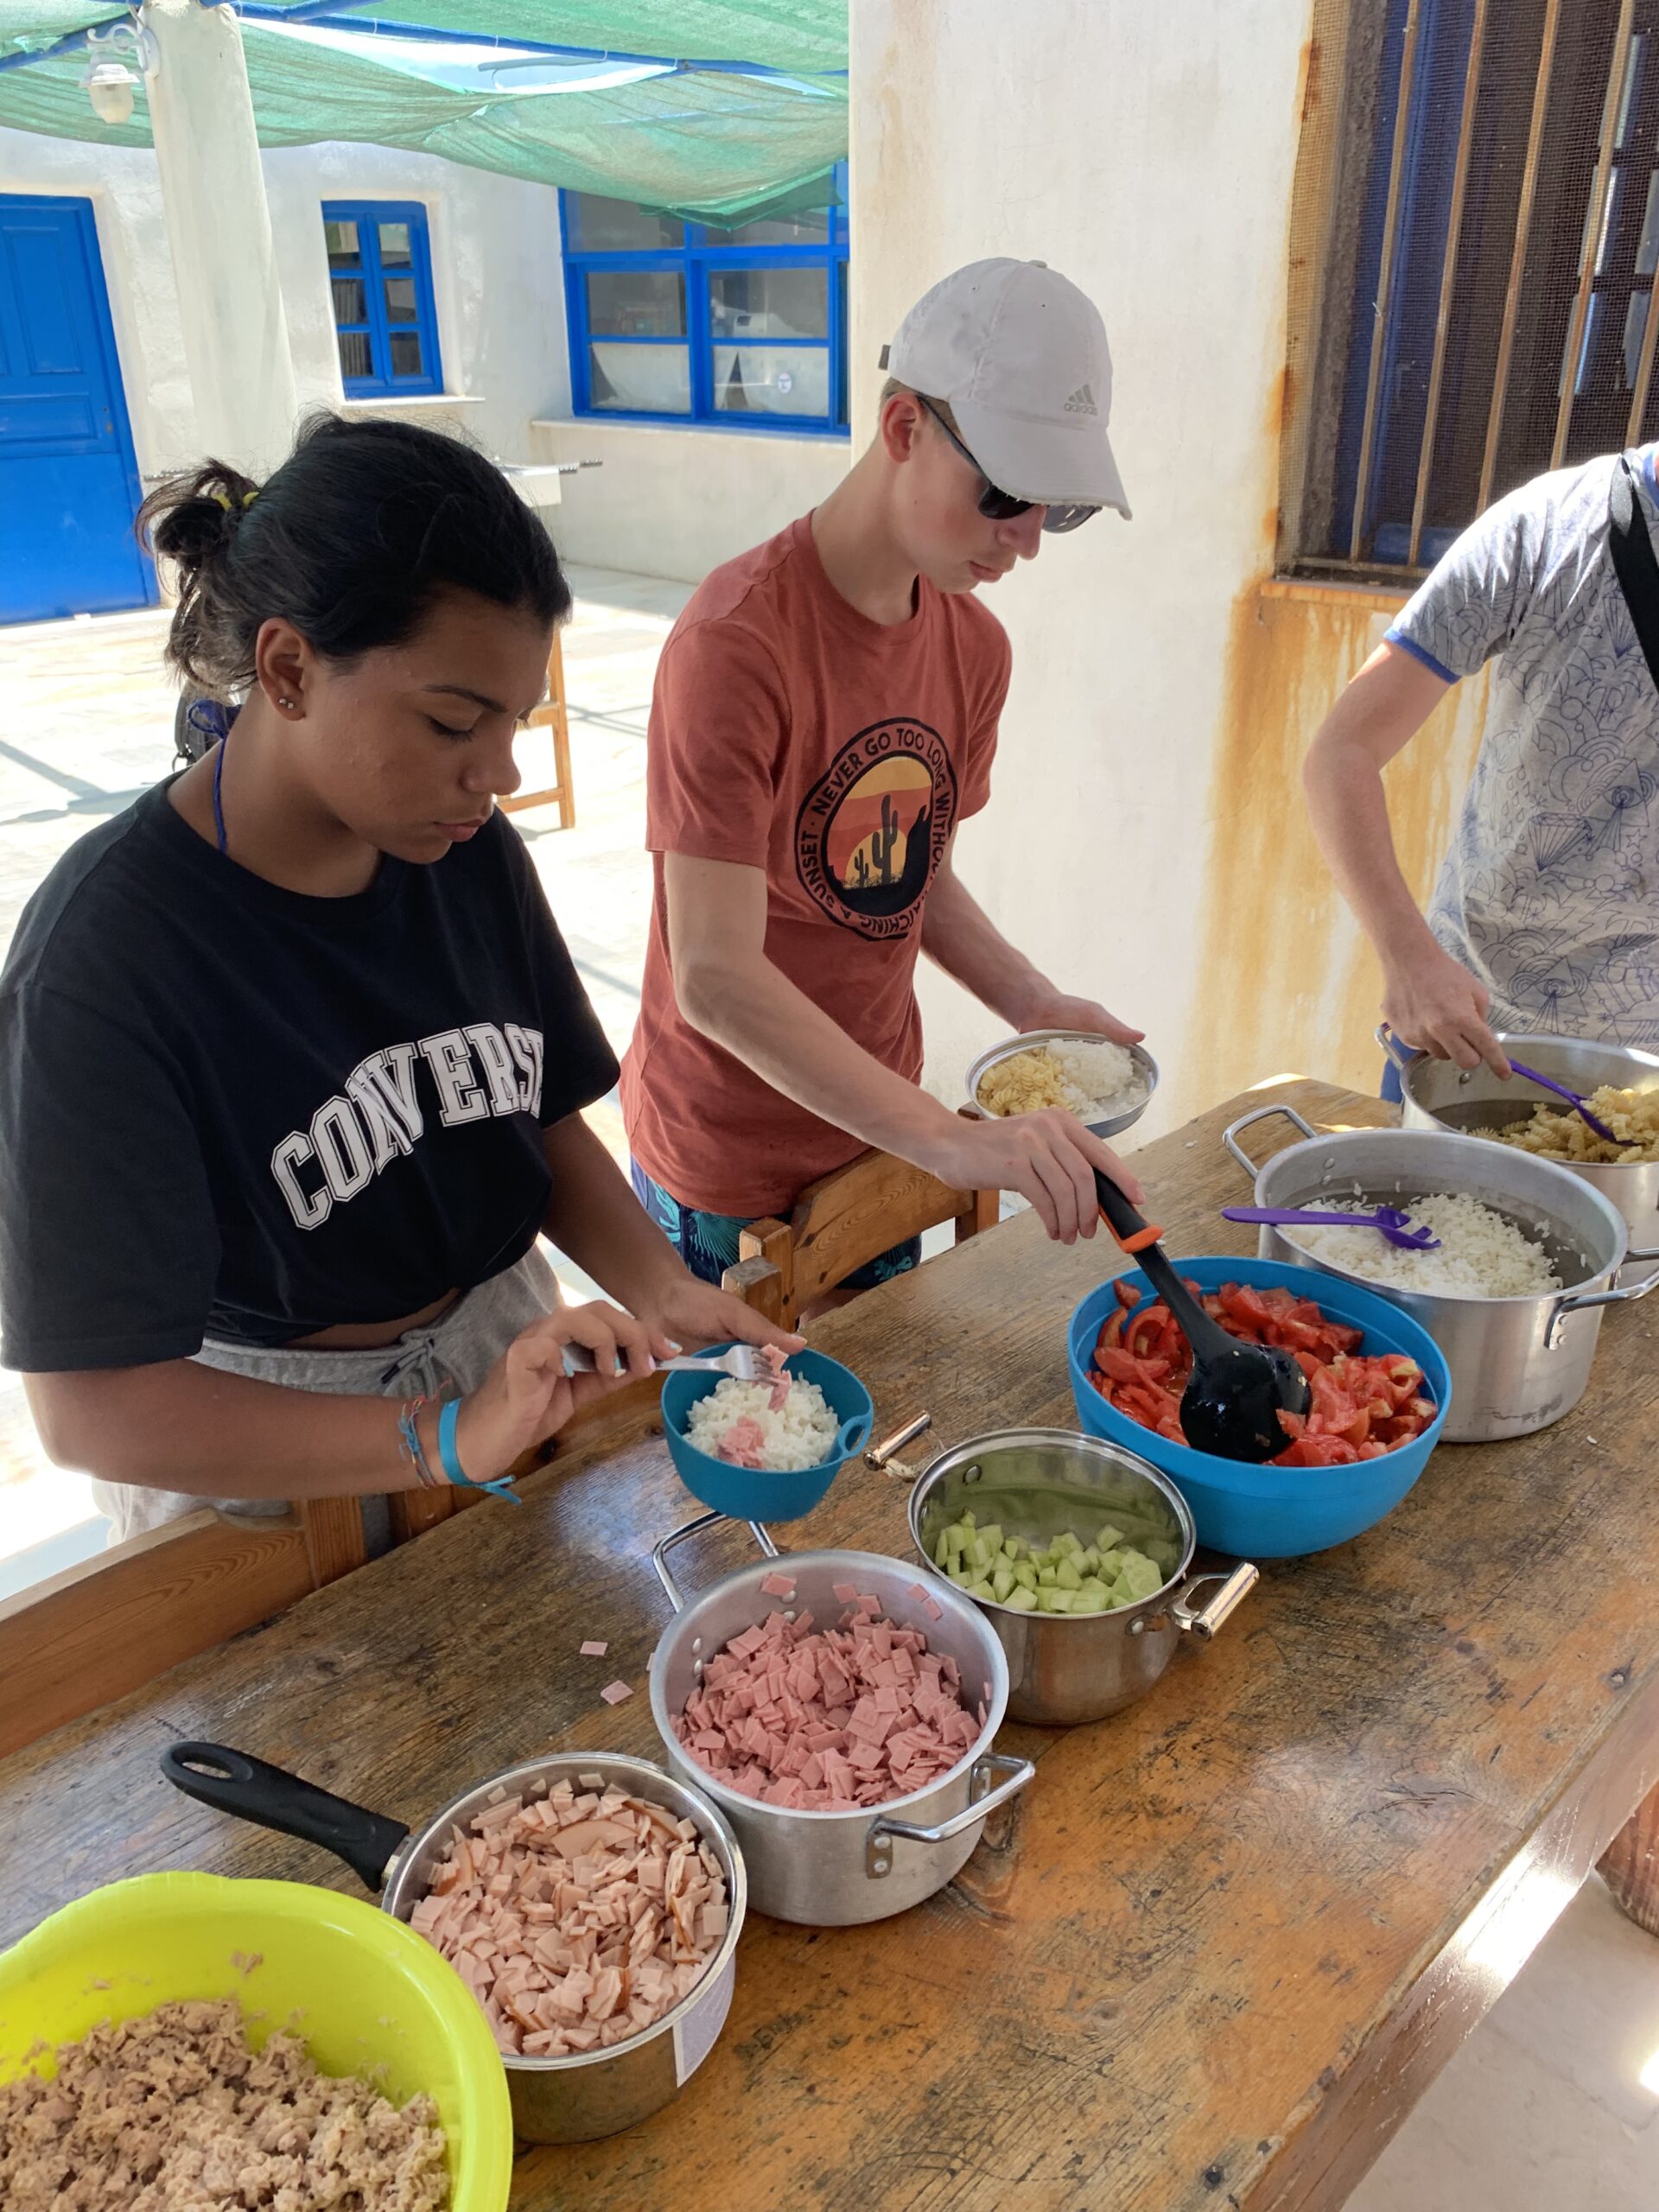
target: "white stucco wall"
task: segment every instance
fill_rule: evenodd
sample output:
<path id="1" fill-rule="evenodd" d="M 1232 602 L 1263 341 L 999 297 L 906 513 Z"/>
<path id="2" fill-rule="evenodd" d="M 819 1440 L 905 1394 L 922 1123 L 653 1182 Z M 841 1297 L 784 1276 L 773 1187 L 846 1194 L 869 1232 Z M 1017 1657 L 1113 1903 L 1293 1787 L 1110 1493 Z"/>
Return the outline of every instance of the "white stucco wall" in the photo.
<path id="1" fill-rule="evenodd" d="M 961 835 L 960 869 L 1001 926 L 1067 988 L 1090 993 L 1145 1027 L 1167 1075 L 1145 1131 L 1215 1102 L 1198 998 L 1208 946 L 1202 907 L 1236 601 L 1271 567 L 1289 212 L 1307 0 L 1190 0 L 1175 14 L 1139 0 L 1049 0 L 1014 10 L 1003 0 L 851 0 L 853 294 L 855 434 L 870 422 L 879 379 L 871 349 L 928 285 L 957 264 L 994 253 L 1041 257 L 1083 285 L 1103 310 L 1116 368 L 1111 430 L 1135 519 L 1102 515 L 986 594 L 1014 639 L 1014 675 L 992 803 Z M 1001 1025 L 933 971 L 923 972 L 931 1084 L 958 1101 L 963 1066 Z"/>
<path id="2" fill-rule="evenodd" d="M 569 382 L 556 192 L 426 156 L 365 145 L 327 144 L 267 152 L 262 160 L 301 405 L 357 406 L 461 429 L 505 461 L 530 460 L 531 418 L 568 409 Z M 0 192 L 85 195 L 92 201 L 139 469 L 156 474 L 199 457 L 192 397 L 181 336 L 179 307 L 153 155 L 0 129 Z M 443 398 L 366 403 L 342 401 L 320 211 L 324 199 L 417 200 L 427 207 L 446 393 Z"/>
<path id="3" fill-rule="evenodd" d="M 392 414 L 467 435 L 505 461 L 601 460 L 602 467 L 566 480 L 554 536 L 567 559 L 691 582 L 808 510 L 837 482 L 849 461 L 845 440 L 572 421 L 556 192 L 416 153 L 353 143 L 267 151 L 262 161 L 300 404 Z M 83 195 L 92 200 L 139 469 L 150 477 L 200 457 L 154 156 L 0 129 L 0 192 Z M 427 208 L 446 394 L 394 402 L 342 399 L 319 205 L 341 198 L 420 200 Z"/>
<path id="4" fill-rule="evenodd" d="M 850 448 L 845 439 L 605 423 L 585 418 L 538 423 L 534 432 L 536 458 L 565 462 L 597 460 L 602 465 L 563 480 L 561 512 L 553 531 L 563 556 L 573 561 L 696 582 L 722 562 L 766 539 L 825 497 L 848 468 Z"/>

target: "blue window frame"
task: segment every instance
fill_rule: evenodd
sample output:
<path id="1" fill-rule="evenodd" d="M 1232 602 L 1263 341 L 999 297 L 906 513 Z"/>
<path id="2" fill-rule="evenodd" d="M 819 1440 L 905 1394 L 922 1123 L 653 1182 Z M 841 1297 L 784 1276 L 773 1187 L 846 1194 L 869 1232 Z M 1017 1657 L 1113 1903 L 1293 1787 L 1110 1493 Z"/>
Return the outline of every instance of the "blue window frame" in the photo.
<path id="1" fill-rule="evenodd" d="M 598 195 L 560 192 L 574 412 L 583 416 L 845 436 L 848 429 L 847 324 L 849 232 L 843 163 L 836 171 L 834 205 L 726 227 L 692 224 Z"/>
<path id="2" fill-rule="evenodd" d="M 387 201 L 327 201 L 321 208 L 343 388 L 348 397 L 404 396 L 442 392 L 443 382 L 431 276 L 427 210 L 421 203 Z"/>
<path id="3" fill-rule="evenodd" d="M 1659 0 L 1562 9 L 1555 37 L 1544 41 L 1544 10 L 1492 0 L 1363 0 L 1355 15 L 1371 35 L 1351 48 L 1343 105 L 1322 111 L 1312 127 L 1337 132 L 1319 167 L 1331 181 L 1334 259 L 1326 270 L 1326 330 L 1311 368 L 1305 506 L 1286 520 L 1297 568 L 1422 575 L 1489 502 L 1537 474 L 1659 435 L 1659 328 L 1649 330 L 1659 265 Z"/>

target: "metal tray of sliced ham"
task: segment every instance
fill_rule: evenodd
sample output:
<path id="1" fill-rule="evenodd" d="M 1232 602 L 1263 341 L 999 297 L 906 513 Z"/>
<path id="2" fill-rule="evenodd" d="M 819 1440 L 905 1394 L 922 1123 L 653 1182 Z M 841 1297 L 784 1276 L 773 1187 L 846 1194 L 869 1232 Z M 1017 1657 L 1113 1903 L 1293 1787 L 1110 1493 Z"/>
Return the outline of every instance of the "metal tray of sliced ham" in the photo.
<path id="1" fill-rule="evenodd" d="M 991 1749 L 1008 1702 L 1008 1670 L 1001 1643 L 983 1614 L 948 1584 L 923 1582 L 915 1566 L 868 1553 L 829 1549 L 780 1555 L 762 1526 L 748 1524 L 766 1556 L 726 1574 L 693 1599 L 683 1596 L 669 1559 L 681 1544 L 723 1519 L 707 1513 L 658 1544 L 653 1562 L 676 1616 L 658 1642 L 649 1669 L 652 1713 L 671 1770 L 712 1797 L 729 1821 L 743 1852 L 753 1904 L 772 1917 L 809 1926 L 854 1925 L 891 1916 L 922 1902 L 952 1879 L 976 1848 L 988 1815 L 1033 1778 L 1032 1764 Z M 729 1716 L 746 1703 L 759 1731 L 752 1756 L 741 1751 L 746 1726 Z M 727 1726 L 704 1727 L 718 1711 Z M 779 1779 L 759 1783 L 763 1766 Z"/>
<path id="2" fill-rule="evenodd" d="M 644 1759 L 605 1751 L 550 1755 L 493 1776 L 451 1800 L 416 1831 L 261 1760 L 221 1745 L 181 1742 L 162 1755 L 162 1771 L 175 1786 L 208 1806 L 327 1849 L 352 1868 L 391 1916 L 416 1926 L 452 1960 L 502 2038 L 522 2040 L 512 2025 L 514 2006 L 541 2026 L 597 2012 L 601 2036 L 639 1998 L 635 2017 L 658 2014 L 633 2034 L 556 2056 L 503 2050 L 516 2135 L 533 2144 L 591 2140 L 629 2128 L 670 2102 L 715 2045 L 729 2009 L 748 1891 L 744 1861 L 730 1825 L 702 1789 Z M 596 1885 L 609 1887 L 599 1849 L 639 1861 L 638 1891 L 662 1882 L 662 1905 L 633 1921 L 627 1971 L 579 1974 L 572 1983 L 558 1897 L 575 1891 L 582 1919 Z M 459 1946 L 435 1923 L 446 1901 L 471 1885 L 485 1906 L 488 1875 L 508 1862 L 510 1846 L 518 1865 L 543 1872 L 539 1898 L 512 1916 L 518 1940 L 483 1928 L 488 1911 L 476 1912 Z M 619 1798 L 638 1802 L 650 1831 L 635 1850 L 611 1838 Z M 550 2000 L 533 2013 L 523 2011 L 531 1989 L 522 1953 L 541 1945 L 551 1967 L 535 1985 Z M 664 1936 L 654 1947 L 646 1939 L 658 1924 Z"/>

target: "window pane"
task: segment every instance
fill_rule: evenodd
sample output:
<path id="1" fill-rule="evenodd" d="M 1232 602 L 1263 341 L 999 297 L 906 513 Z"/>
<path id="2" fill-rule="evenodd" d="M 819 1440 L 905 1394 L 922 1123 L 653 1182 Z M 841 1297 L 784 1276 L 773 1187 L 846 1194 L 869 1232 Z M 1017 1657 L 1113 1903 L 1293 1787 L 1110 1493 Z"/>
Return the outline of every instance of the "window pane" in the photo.
<path id="1" fill-rule="evenodd" d="M 683 336 L 686 330 L 683 276 L 677 270 L 591 271 L 586 276 L 588 326 L 593 334 L 626 337 Z"/>
<path id="2" fill-rule="evenodd" d="M 342 377 L 346 379 L 368 378 L 373 373 L 369 336 L 365 334 L 341 334 L 336 335 Z"/>
<path id="3" fill-rule="evenodd" d="M 409 224 L 401 222 L 378 224 L 379 256 L 384 267 L 409 266 L 412 260 Z"/>
<path id="4" fill-rule="evenodd" d="M 390 322 L 415 321 L 418 317 L 416 281 L 412 276 L 384 278 L 383 285 L 386 315 Z"/>
<path id="5" fill-rule="evenodd" d="M 331 282 L 335 322 L 341 325 L 361 324 L 367 321 L 365 284 L 361 277 L 347 278 L 334 277 Z"/>
<path id="6" fill-rule="evenodd" d="M 1644 214 L 1635 264 L 1635 274 L 1639 276 L 1651 276 L 1659 271 L 1659 168 L 1649 173 L 1644 207 Z"/>
<path id="7" fill-rule="evenodd" d="M 684 242 L 684 225 L 680 219 L 647 211 L 630 203 L 597 195 L 568 192 L 565 205 L 570 243 L 575 249 L 591 251 L 660 250 L 679 248 Z"/>
<path id="8" fill-rule="evenodd" d="M 823 268 L 779 268 L 711 271 L 709 277 L 711 329 L 715 338 L 796 337 L 822 339 L 827 335 L 826 273 Z"/>
<path id="9" fill-rule="evenodd" d="M 325 235 L 326 247 L 331 264 L 355 262 L 359 257 L 358 225 L 353 221 L 331 220 L 325 221 Z"/>
<path id="10" fill-rule="evenodd" d="M 689 349 L 683 346 L 630 345 L 625 342 L 599 342 L 589 346 L 590 404 L 593 409 L 690 415 L 690 410 Z"/>
<path id="11" fill-rule="evenodd" d="M 392 376 L 419 376 L 425 373 L 419 332 L 411 330 L 391 333 L 389 340 Z"/>
<path id="12" fill-rule="evenodd" d="M 716 410 L 825 418 L 829 403 L 828 348 L 715 345 L 714 348 L 714 396 Z"/>
<path id="13" fill-rule="evenodd" d="M 821 245 L 827 242 L 830 232 L 830 215 L 828 208 L 802 212 L 783 217 L 753 220 L 729 228 L 708 227 L 706 242 L 712 245 Z"/>

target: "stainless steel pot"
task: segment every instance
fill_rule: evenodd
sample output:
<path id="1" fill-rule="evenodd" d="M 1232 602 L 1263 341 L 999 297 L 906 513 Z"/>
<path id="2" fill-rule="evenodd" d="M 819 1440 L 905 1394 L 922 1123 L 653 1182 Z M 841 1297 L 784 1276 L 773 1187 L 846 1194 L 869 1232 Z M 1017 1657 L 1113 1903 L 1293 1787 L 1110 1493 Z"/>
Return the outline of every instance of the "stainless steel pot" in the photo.
<path id="1" fill-rule="evenodd" d="M 1659 1270 L 1629 1286 L 1617 1281 L 1627 1263 L 1659 1259 L 1659 1252 L 1630 1252 L 1624 1216 L 1601 1192 L 1563 1166 L 1506 1146 L 1471 1142 L 1440 1129 L 1376 1130 L 1319 1135 L 1292 1108 L 1269 1104 L 1238 1118 L 1223 1135 L 1227 1148 L 1253 1181 L 1257 1205 L 1295 1208 L 1313 1198 L 1358 1193 L 1362 1203 L 1401 1205 L 1427 1194 L 1461 1193 L 1487 1205 L 1542 1243 L 1566 1290 L 1502 1298 L 1438 1296 L 1399 1289 L 1314 1257 L 1292 1229 L 1262 1227 L 1260 1255 L 1335 1275 L 1388 1298 L 1417 1319 L 1445 1353 L 1454 1384 L 1444 1441 L 1488 1441 L 1531 1433 L 1565 1416 L 1585 1392 L 1605 1307 L 1642 1297 L 1659 1284 Z M 1303 1136 L 1259 1169 L 1237 1141 L 1245 1128 L 1281 1114 Z"/>
<path id="2" fill-rule="evenodd" d="M 973 1118 L 992 1118 L 978 1102 L 978 1087 L 989 1070 L 1018 1053 L 1055 1043 L 1075 1044 L 1099 1043 L 1103 1039 L 1070 1030 L 1040 1029 L 1006 1039 L 981 1054 L 969 1067 L 965 1079 L 969 1104 L 963 1109 Z M 1103 1141 L 1122 1132 L 1143 1116 L 1159 1084 L 1160 1072 L 1155 1058 L 1140 1044 L 1127 1048 L 1145 1089 L 1130 1105 L 1113 1115 L 1084 1124 Z"/>
<path id="3" fill-rule="evenodd" d="M 859 1924 L 890 1916 L 925 1900 L 950 1880 L 972 1853 L 989 1812 L 1012 1797 L 1033 1777 L 1031 1762 L 995 1753 L 990 1747 L 1007 1707 L 1008 1679 L 1001 1647 L 982 1615 L 949 1585 L 929 1591 L 942 1611 L 936 1622 L 923 1606 L 913 1567 L 893 1559 L 855 1551 L 824 1550 L 785 1555 L 797 1598 L 786 1604 L 760 1588 L 780 1555 L 762 1527 L 748 1523 L 767 1556 L 727 1574 L 688 1604 L 668 1562 L 675 1548 L 723 1517 L 709 1512 L 661 1540 L 652 1558 L 676 1615 L 653 1653 L 650 1669 L 651 1707 L 671 1768 L 716 1801 L 740 1839 L 755 1908 L 778 1919 L 817 1927 Z M 701 1676 L 703 1664 L 731 1638 L 779 1609 L 791 1618 L 804 1607 L 830 1625 L 846 1611 L 832 1592 L 837 1581 L 877 1596 L 887 1619 L 925 1633 L 930 1648 L 956 1660 L 968 1700 L 986 1708 L 979 1736 L 957 1764 L 927 1788 L 878 1808 L 797 1812 L 758 1802 L 728 1788 L 683 1751 L 671 1727 Z"/>
<path id="4" fill-rule="evenodd" d="M 1404 1127 L 1446 1129 L 1478 1137 L 1525 1117 L 1539 1103 L 1566 1113 L 1572 1110 L 1540 1087 L 1518 1076 L 1504 1082 L 1483 1065 L 1471 1072 L 1407 1046 L 1383 1024 L 1375 1033 L 1400 1072 Z M 1499 1043 L 1541 1071 L 1586 1096 L 1604 1084 L 1639 1091 L 1659 1090 L 1659 1056 L 1618 1046 L 1552 1035 L 1499 1033 Z M 1659 1161 L 1587 1163 L 1560 1161 L 1554 1163 L 1589 1182 L 1623 1214 L 1636 1246 L 1659 1246 Z"/>
<path id="5" fill-rule="evenodd" d="M 1133 1543 L 1139 1534 L 1175 1547 L 1179 1562 L 1161 1590 L 1138 1605 L 1088 1616 L 1027 1614 L 982 1599 L 969 1600 L 988 1618 L 1007 1658 L 1009 1717 L 1044 1726 L 1067 1726 L 1103 1719 L 1137 1700 L 1160 1679 L 1184 1633 L 1208 1641 L 1260 1579 L 1253 1564 L 1189 1576 L 1197 1537 L 1190 1510 L 1177 1487 L 1147 1462 L 1103 1440 L 1059 1429 L 1031 1427 L 988 1434 L 965 1442 L 937 1457 L 912 1488 L 908 1518 L 912 1541 L 933 1581 L 955 1592 L 931 1556 L 940 1533 L 967 1510 L 1041 1546 L 1069 1529 L 1085 1541 L 1104 1522 L 1115 1522 Z M 1205 1586 L 1215 1586 L 1204 1603 L 1194 1602 Z"/>
<path id="6" fill-rule="evenodd" d="M 735 1837 L 722 1815 L 699 1789 L 643 1759 L 605 1751 L 552 1755 L 496 1774 L 452 1800 L 416 1832 L 247 1754 L 213 1744 L 174 1745 L 162 1759 L 163 1772 L 184 1793 L 220 1810 L 321 1847 L 348 1864 L 369 1889 L 380 1891 L 380 1908 L 404 1922 L 424 1896 L 453 1835 L 502 1793 L 533 1796 L 566 1778 L 601 1789 L 613 1785 L 692 1821 L 720 1865 L 727 1885 L 730 1915 L 727 1933 L 702 1980 L 657 2024 L 609 2049 L 556 2057 L 504 2056 L 516 2135 L 532 2144 L 594 2140 L 632 2126 L 670 2102 L 709 2054 L 726 2022 L 734 1987 L 736 1948 L 748 1901 L 746 1869 Z"/>

